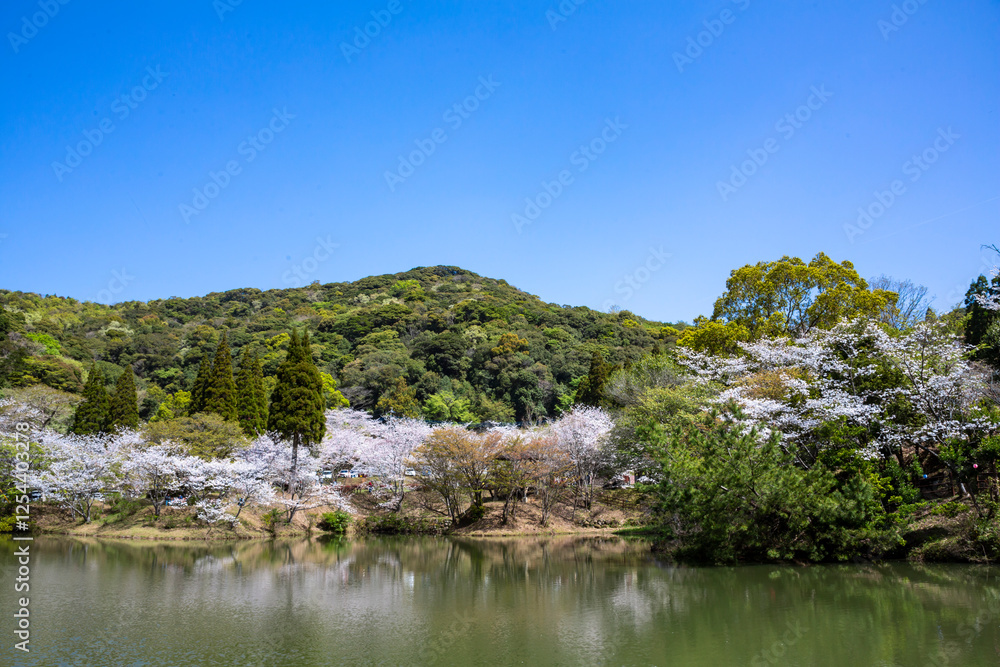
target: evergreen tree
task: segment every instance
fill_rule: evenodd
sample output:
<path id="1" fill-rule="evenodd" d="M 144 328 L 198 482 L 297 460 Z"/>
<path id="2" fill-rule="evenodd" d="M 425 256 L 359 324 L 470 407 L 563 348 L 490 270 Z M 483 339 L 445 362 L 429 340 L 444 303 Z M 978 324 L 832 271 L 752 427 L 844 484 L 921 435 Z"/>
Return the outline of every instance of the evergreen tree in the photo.
<path id="1" fill-rule="evenodd" d="M 604 393 L 605 386 L 611 374 L 615 367 L 605 362 L 602 354 L 595 350 L 592 354 L 591 363 L 588 375 L 583 379 L 578 387 L 574 400 L 575 404 L 580 404 L 599 407 L 605 404 Z"/>
<path id="2" fill-rule="evenodd" d="M 255 350 L 251 356 L 249 346 L 245 346 L 243 350 L 240 365 L 240 370 L 236 379 L 237 393 L 237 408 L 240 425 L 245 435 L 252 438 L 265 432 L 267 425 L 268 407 L 264 383 L 262 366 Z"/>
<path id="3" fill-rule="evenodd" d="M 137 429 L 139 422 L 137 391 L 132 370 L 127 366 L 125 370 L 121 375 L 116 383 L 114 392 L 110 398 L 109 407 L 109 430 L 115 430 L 119 428 Z"/>
<path id="4" fill-rule="evenodd" d="M 205 389 L 204 412 L 218 414 L 225 421 L 238 421 L 236 386 L 233 375 L 231 353 L 226 332 L 223 333 L 218 345 L 208 382 Z"/>
<path id="5" fill-rule="evenodd" d="M 297 465 L 299 444 L 309 445 L 319 443 L 325 432 L 325 403 L 321 376 L 311 357 L 308 334 L 304 331 L 301 341 L 293 328 L 286 360 L 278 368 L 276 385 L 272 393 L 268 416 L 267 429 L 293 441 L 292 470 L 294 476 Z"/>
<path id="6" fill-rule="evenodd" d="M 212 366 L 207 356 L 202 359 L 198 372 L 191 389 L 191 398 L 189 410 L 189 414 L 192 415 L 205 411 L 208 386 L 210 382 L 212 374 Z"/>
<path id="7" fill-rule="evenodd" d="M 988 363 L 1000 370 L 1000 311 L 988 309 L 978 302 L 977 297 L 987 297 L 1000 294 L 1000 275 L 994 276 L 991 281 L 981 275 L 971 285 L 966 295 L 965 304 L 967 315 L 965 327 L 965 343 L 979 347 L 975 354 L 975 358 Z"/>
<path id="8" fill-rule="evenodd" d="M 83 392 L 84 400 L 77 406 L 71 431 L 80 435 L 87 435 L 103 433 L 109 431 L 110 421 L 110 406 L 103 373 L 99 370 L 94 361 Z"/>

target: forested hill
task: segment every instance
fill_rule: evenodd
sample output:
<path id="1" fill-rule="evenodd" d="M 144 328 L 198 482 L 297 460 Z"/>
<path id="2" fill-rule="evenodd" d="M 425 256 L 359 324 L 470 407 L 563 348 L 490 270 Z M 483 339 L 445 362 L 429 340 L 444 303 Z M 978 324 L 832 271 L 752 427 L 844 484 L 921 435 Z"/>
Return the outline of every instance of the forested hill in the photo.
<path id="1" fill-rule="evenodd" d="M 266 375 L 272 377 L 284 356 L 291 328 L 308 328 L 314 358 L 354 407 L 375 410 L 381 397 L 383 406 L 402 405 L 412 412 L 414 404 L 429 418 L 519 419 L 551 416 L 570 403 L 577 384 L 588 372 L 596 350 L 607 364 L 624 364 L 660 347 L 675 330 L 625 311 L 609 314 L 585 308 L 549 304 L 500 280 L 487 278 L 457 267 L 437 266 L 343 283 L 314 284 L 299 288 L 267 290 L 244 288 L 198 297 L 126 302 L 110 306 L 66 298 L 0 290 L 0 329 L 7 386 L 43 385 L 78 394 L 95 359 L 111 385 L 127 365 L 137 374 L 142 418 L 149 418 L 169 395 L 190 390 L 202 360 L 213 355 L 221 333 L 226 330 L 236 364 L 245 345 L 258 352 Z"/>

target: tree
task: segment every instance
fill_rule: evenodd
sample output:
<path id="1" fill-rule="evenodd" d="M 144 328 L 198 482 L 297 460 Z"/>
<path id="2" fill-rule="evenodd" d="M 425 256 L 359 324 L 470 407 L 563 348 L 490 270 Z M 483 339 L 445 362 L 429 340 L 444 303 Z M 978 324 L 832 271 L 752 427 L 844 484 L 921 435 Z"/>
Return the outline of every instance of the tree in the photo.
<path id="1" fill-rule="evenodd" d="M 338 388 L 338 382 L 330 373 L 321 373 L 326 409 L 331 409 L 346 408 L 350 406 L 350 402 Z"/>
<path id="2" fill-rule="evenodd" d="M 376 416 L 391 414 L 403 417 L 418 418 L 422 416 L 421 410 L 416 398 L 416 389 L 408 387 L 404 377 L 398 377 L 388 392 L 379 398 L 374 411 Z"/>
<path id="3" fill-rule="evenodd" d="M 116 472 L 120 460 L 121 438 L 102 438 L 95 435 L 75 435 L 57 436 L 49 432 L 43 436 L 43 444 L 49 460 L 48 468 L 37 476 L 35 482 L 62 506 L 70 510 L 86 523 L 91 521 L 92 507 L 103 490 L 116 488 L 119 481 Z"/>
<path id="4" fill-rule="evenodd" d="M 209 379 L 205 387 L 205 401 L 203 411 L 218 414 L 225 421 L 238 421 L 236 384 L 233 377 L 231 353 L 226 332 L 223 332 L 217 348 Z"/>
<path id="5" fill-rule="evenodd" d="M 455 459 L 455 454 L 467 448 L 470 433 L 460 425 L 435 429 L 413 453 L 413 465 L 419 472 L 419 476 L 423 485 L 441 496 L 453 526 L 458 524 L 466 489 L 464 476 Z"/>
<path id="6" fill-rule="evenodd" d="M 78 435 L 88 435 L 108 432 L 110 424 L 110 404 L 105 385 L 105 378 L 94 361 L 84 389 L 84 399 L 77 408 L 74 417 L 72 432 Z"/>
<path id="7" fill-rule="evenodd" d="M 28 355 L 23 345 L 18 344 L 13 338 L 14 332 L 20 330 L 23 320 L 23 314 L 10 312 L 0 307 L 0 388 L 7 386 L 11 378 L 20 374 L 23 370 L 24 362 Z"/>
<path id="8" fill-rule="evenodd" d="M 1000 308 L 995 308 L 1000 298 L 1000 272 L 990 280 L 981 274 L 972 284 L 966 294 L 965 305 L 967 316 L 965 327 L 965 342 L 977 347 L 976 358 L 988 363 L 996 369 L 1000 369 Z"/>
<path id="9" fill-rule="evenodd" d="M 460 423 L 471 423 L 475 418 L 469 407 L 469 400 L 458 398 L 450 391 L 442 391 L 437 393 L 430 395 L 424 405 L 423 411 L 427 418 L 434 421 L 448 421 Z"/>
<path id="10" fill-rule="evenodd" d="M 293 328 L 287 358 L 278 369 L 276 386 L 271 396 L 267 429 L 291 440 L 292 444 L 291 470 L 294 477 L 297 469 L 299 445 L 312 445 L 321 442 L 325 431 L 325 401 L 320 374 L 312 359 L 309 346 L 308 332 L 304 331 L 301 340 Z"/>
<path id="11" fill-rule="evenodd" d="M 224 421 L 220 416 L 213 413 L 200 413 L 189 417 L 180 417 L 168 420 L 150 422 L 144 429 L 146 437 L 152 442 L 158 444 L 174 443 L 181 446 L 186 454 L 206 459 L 227 458 L 246 445 L 247 442 L 238 423 Z"/>
<path id="12" fill-rule="evenodd" d="M 605 447 L 608 435 L 615 424 L 607 413 L 599 408 L 580 406 L 553 424 L 552 428 L 560 447 L 566 454 L 572 464 L 577 487 L 577 494 L 587 509 L 592 508 L 593 488 L 599 470 L 610 461 L 610 450 Z"/>
<path id="13" fill-rule="evenodd" d="M 245 346 L 243 351 L 240 363 L 240 370 L 236 379 L 238 420 L 245 435 L 252 438 L 264 433 L 267 427 L 268 407 L 264 384 L 262 365 L 256 352 L 250 353 L 249 346 Z"/>
<path id="14" fill-rule="evenodd" d="M 197 375 L 192 385 L 189 413 L 193 415 L 205 411 L 209 385 L 212 377 L 212 364 L 206 356 L 200 363 Z"/>
<path id="15" fill-rule="evenodd" d="M 755 430 L 709 417 L 700 429 L 677 429 L 668 433 L 655 423 L 642 434 L 662 453 L 662 480 L 658 486 L 661 522 L 682 542 L 681 556 L 717 563 L 805 559 L 812 560 L 877 555 L 898 539 L 867 481 L 858 474 L 839 487 L 836 477 L 822 465 L 806 469 L 797 465 L 794 447 L 782 446 L 778 433 L 765 438 Z"/>
<path id="16" fill-rule="evenodd" d="M 138 398 L 133 372 L 130 367 L 126 367 L 123 373 L 119 376 L 113 393 L 110 398 L 109 411 L 109 430 L 115 430 L 122 428 L 134 430 L 139 427 Z"/>
<path id="17" fill-rule="evenodd" d="M 589 373 L 579 384 L 573 403 L 595 407 L 599 407 L 605 404 L 604 390 L 608 380 L 615 367 L 606 363 L 603 356 L 598 350 L 592 351 Z"/>
<path id="18" fill-rule="evenodd" d="M 802 259 L 786 256 L 776 262 L 760 262 L 734 270 L 726 283 L 726 292 L 716 301 L 712 320 L 739 324 L 747 329 L 752 340 L 764 335 L 802 335 L 817 327 L 826 328 L 832 327 L 845 317 L 851 318 L 863 315 L 877 316 L 892 298 L 892 293 L 882 290 L 871 291 L 849 261 L 836 263 L 823 253 L 818 253 L 807 265 Z"/>
<path id="19" fill-rule="evenodd" d="M 122 461 L 121 468 L 126 484 L 134 495 L 144 495 L 149 498 L 153 506 L 154 516 L 158 518 L 167 498 L 178 492 L 192 479 L 199 475 L 201 467 L 201 459 L 180 455 L 169 445 L 155 445 L 150 447 L 133 449 Z"/>
<path id="20" fill-rule="evenodd" d="M 870 279 L 868 284 L 871 290 L 876 292 L 881 291 L 895 294 L 897 298 L 888 300 L 885 307 L 879 316 L 880 321 L 900 331 L 908 330 L 925 320 L 930 301 L 927 296 L 928 288 L 924 286 L 915 284 L 910 280 L 899 280 L 883 275 Z"/>

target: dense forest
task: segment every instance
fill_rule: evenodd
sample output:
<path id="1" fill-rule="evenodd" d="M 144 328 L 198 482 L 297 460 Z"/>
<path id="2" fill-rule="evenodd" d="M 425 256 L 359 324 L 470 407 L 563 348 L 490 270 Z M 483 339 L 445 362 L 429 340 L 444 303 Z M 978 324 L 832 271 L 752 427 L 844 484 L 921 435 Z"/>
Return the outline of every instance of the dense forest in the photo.
<path id="1" fill-rule="evenodd" d="M 292 327 L 309 330 L 312 354 L 329 389 L 338 389 L 352 407 L 376 413 L 392 411 L 433 420 L 523 422 L 556 416 L 571 405 L 596 358 L 599 373 L 628 364 L 672 344 L 679 330 L 624 311 L 608 314 L 584 308 L 549 304 L 506 283 L 455 267 L 437 266 L 343 283 L 313 284 L 300 288 L 267 290 L 245 288 L 198 297 L 125 302 L 109 306 L 62 297 L 0 290 L 0 331 L 10 349 L 0 370 L 0 386 L 24 387 L 41 384 L 72 394 L 81 394 L 93 363 L 102 372 L 110 392 L 126 366 L 135 372 L 142 420 L 182 413 L 202 363 L 211 360 L 224 331 L 236 361 L 246 350 L 260 357 L 267 391 L 273 390 L 275 373 L 286 354 Z M 330 390 L 331 408 L 344 400 Z"/>

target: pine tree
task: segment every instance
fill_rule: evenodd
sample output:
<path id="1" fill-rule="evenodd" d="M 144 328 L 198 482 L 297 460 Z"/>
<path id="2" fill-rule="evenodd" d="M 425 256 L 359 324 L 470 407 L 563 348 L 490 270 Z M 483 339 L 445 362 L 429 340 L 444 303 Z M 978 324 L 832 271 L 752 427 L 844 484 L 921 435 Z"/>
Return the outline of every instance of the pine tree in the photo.
<path id="1" fill-rule="evenodd" d="M 592 354 L 591 363 L 588 375 L 580 382 L 573 403 L 599 407 L 605 404 L 604 389 L 608 379 L 615 367 L 605 362 L 602 354 L 595 350 Z"/>
<path id="2" fill-rule="evenodd" d="M 240 365 L 240 370 L 236 379 L 237 393 L 237 408 L 240 425 L 245 435 L 252 438 L 265 432 L 267 425 L 268 408 L 263 379 L 263 370 L 256 350 L 251 356 L 249 346 L 243 348 Z"/>
<path id="3" fill-rule="evenodd" d="M 137 391 L 132 370 L 127 366 L 125 370 L 121 375 L 116 383 L 114 393 L 110 396 L 109 419 L 109 427 L 111 431 L 120 428 L 137 429 L 139 422 Z"/>
<path id="4" fill-rule="evenodd" d="M 206 386 L 203 412 L 218 414 L 225 421 L 238 421 L 236 387 L 233 375 L 231 353 L 226 332 L 223 333 L 218 345 L 208 382 Z"/>
<path id="5" fill-rule="evenodd" d="M 80 435 L 87 435 L 103 433 L 108 431 L 110 424 L 109 414 L 110 408 L 109 400 L 105 385 L 105 378 L 94 361 L 83 392 L 84 400 L 77 406 L 71 431 Z"/>
<path id="6" fill-rule="evenodd" d="M 304 331 L 301 341 L 293 328 L 286 360 L 277 369 L 277 383 L 272 393 L 267 425 L 267 429 L 293 441 L 292 472 L 294 476 L 297 465 L 299 444 L 311 445 L 319 442 L 325 433 L 325 402 L 320 372 L 313 362 L 310 351 L 308 333 Z"/>
<path id="7" fill-rule="evenodd" d="M 208 386 L 211 379 L 212 371 L 212 365 L 208 357 L 202 359 L 198 372 L 191 389 L 191 398 L 189 412 L 192 416 L 205 410 Z"/>

